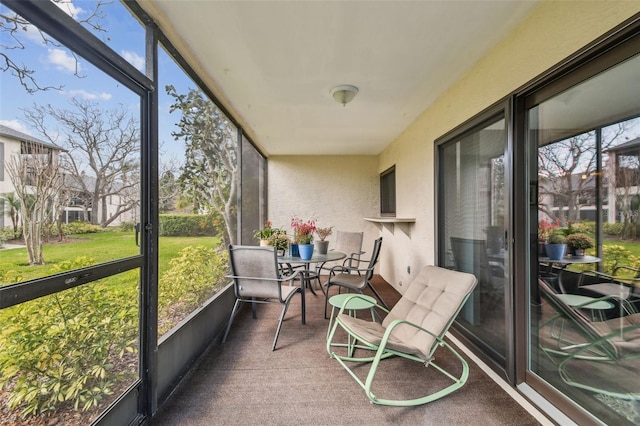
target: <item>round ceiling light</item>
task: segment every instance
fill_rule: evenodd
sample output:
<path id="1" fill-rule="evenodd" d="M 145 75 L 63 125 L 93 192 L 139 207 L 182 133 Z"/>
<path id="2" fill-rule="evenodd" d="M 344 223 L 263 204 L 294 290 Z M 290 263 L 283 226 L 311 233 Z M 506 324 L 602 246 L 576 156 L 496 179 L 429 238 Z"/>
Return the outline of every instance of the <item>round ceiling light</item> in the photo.
<path id="1" fill-rule="evenodd" d="M 335 87 L 330 91 L 331 95 L 334 99 L 336 101 L 344 106 L 348 103 L 352 101 L 360 89 L 352 85 L 341 85 Z"/>

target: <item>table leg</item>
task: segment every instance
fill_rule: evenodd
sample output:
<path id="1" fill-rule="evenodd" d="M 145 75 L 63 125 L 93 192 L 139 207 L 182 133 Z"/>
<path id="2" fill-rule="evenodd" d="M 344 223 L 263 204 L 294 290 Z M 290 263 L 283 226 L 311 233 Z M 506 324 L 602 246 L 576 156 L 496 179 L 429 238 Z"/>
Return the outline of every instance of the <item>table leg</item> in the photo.
<path id="1" fill-rule="evenodd" d="M 305 284 L 305 279 L 306 271 L 301 277 L 301 307 L 302 325 L 306 324 L 306 305 L 305 290 L 306 282 Z"/>

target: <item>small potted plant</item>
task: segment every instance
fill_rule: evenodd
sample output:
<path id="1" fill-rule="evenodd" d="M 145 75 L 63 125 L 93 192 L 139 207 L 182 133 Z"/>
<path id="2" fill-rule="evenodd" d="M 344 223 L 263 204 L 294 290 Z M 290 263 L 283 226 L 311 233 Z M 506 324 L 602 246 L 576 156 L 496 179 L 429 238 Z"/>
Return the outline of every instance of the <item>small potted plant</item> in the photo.
<path id="1" fill-rule="evenodd" d="M 260 241 L 260 246 L 266 246 L 270 245 L 268 242 L 269 237 L 270 237 L 279 230 L 272 227 L 272 224 L 268 219 L 265 224 L 263 229 L 255 230 L 254 233 L 254 237 Z"/>
<path id="2" fill-rule="evenodd" d="M 290 241 L 288 236 L 286 235 L 286 231 L 279 229 L 275 231 L 277 232 L 272 233 L 268 240 L 269 245 L 276 247 L 277 252 L 278 256 L 283 256 L 287 249 Z"/>
<path id="3" fill-rule="evenodd" d="M 567 246 L 565 242 L 566 237 L 562 231 L 558 230 L 549 233 L 547 241 L 545 246 L 547 257 L 551 260 L 561 260 L 564 256 Z"/>
<path id="4" fill-rule="evenodd" d="M 315 231 L 319 238 L 319 241 L 314 241 L 315 249 L 320 254 L 327 254 L 329 243 L 330 242 L 325 240 L 328 236 L 332 234 L 332 227 L 325 228 L 317 228 Z"/>
<path id="5" fill-rule="evenodd" d="M 293 230 L 293 240 L 294 244 L 297 244 L 299 255 L 302 259 L 307 260 L 311 258 L 313 251 L 313 246 L 312 242 L 314 233 L 316 229 L 315 223 L 315 219 L 312 219 L 305 221 L 294 216 L 291 221 L 291 226 Z"/>
<path id="6" fill-rule="evenodd" d="M 574 233 L 569 235 L 565 238 L 565 242 L 572 256 L 581 257 L 585 255 L 585 250 L 594 247 L 594 240 L 585 233 Z"/>

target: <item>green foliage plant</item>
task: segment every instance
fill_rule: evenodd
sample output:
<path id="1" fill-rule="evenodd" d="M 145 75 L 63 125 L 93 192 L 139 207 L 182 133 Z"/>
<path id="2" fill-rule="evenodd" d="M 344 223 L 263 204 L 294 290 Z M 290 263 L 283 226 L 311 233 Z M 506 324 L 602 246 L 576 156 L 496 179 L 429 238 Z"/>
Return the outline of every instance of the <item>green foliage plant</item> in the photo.
<path id="1" fill-rule="evenodd" d="M 86 410 L 96 407 L 105 396 L 111 395 L 117 382 L 126 379 L 133 380 L 136 375 L 135 369 L 114 368 L 116 362 L 126 365 L 136 365 L 134 355 L 137 351 L 138 328 L 137 285 L 113 288 L 97 281 L 58 293 L 29 301 L 8 309 L 13 311 L 5 317 L 5 323 L 0 331 L 0 386 L 8 392 L 7 404 L 10 409 L 20 409 L 23 417 L 55 411 L 60 405 L 70 405 L 76 410 Z M 95 263 L 93 259 L 82 256 L 73 260 L 62 262 L 51 269 L 53 273 L 79 268 Z M 136 270 L 123 273 L 131 276 L 129 282 L 139 282 Z"/>
<path id="2" fill-rule="evenodd" d="M 551 232 L 548 236 L 547 243 L 550 244 L 564 244 L 566 238 L 562 230 L 557 230 L 553 232 Z"/>
<path id="3" fill-rule="evenodd" d="M 272 225 L 271 221 L 267 220 L 265 223 L 263 228 L 254 231 L 254 238 L 258 239 L 259 240 L 267 240 L 273 235 L 280 232 L 281 230 L 277 228 L 273 228 Z"/>
<path id="4" fill-rule="evenodd" d="M 635 258 L 630 251 L 621 245 L 613 244 L 603 245 L 603 272 L 612 276 L 619 266 L 626 265 L 633 265 Z"/>
<path id="5" fill-rule="evenodd" d="M 65 235 L 76 235 L 96 233 L 100 232 L 103 230 L 100 226 L 91 224 L 86 222 L 79 221 L 75 221 L 67 224 L 63 224 L 62 228 Z"/>
<path id="6" fill-rule="evenodd" d="M 612 236 L 620 236 L 622 233 L 624 228 L 624 224 L 622 223 L 611 223 L 605 222 L 603 225 L 603 232 L 605 235 Z"/>
<path id="7" fill-rule="evenodd" d="M 280 250 L 286 250 L 290 242 L 290 238 L 286 235 L 286 231 L 282 230 L 278 230 L 268 237 L 268 242 L 270 246 L 273 246 Z"/>
<path id="8" fill-rule="evenodd" d="M 159 222 L 160 236 L 210 236 L 217 235 L 218 233 L 213 215 L 178 214 L 164 214 L 159 216 Z"/>
<path id="9" fill-rule="evenodd" d="M 180 251 L 177 257 L 169 261 L 169 268 L 161 277 L 159 283 L 159 314 L 162 319 L 159 325 L 159 335 L 164 334 L 180 320 L 198 307 L 202 306 L 204 302 L 222 288 L 226 282 L 224 277 L 228 272 L 229 267 L 228 252 L 220 248 L 216 249 L 200 246 L 187 246 Z"/>

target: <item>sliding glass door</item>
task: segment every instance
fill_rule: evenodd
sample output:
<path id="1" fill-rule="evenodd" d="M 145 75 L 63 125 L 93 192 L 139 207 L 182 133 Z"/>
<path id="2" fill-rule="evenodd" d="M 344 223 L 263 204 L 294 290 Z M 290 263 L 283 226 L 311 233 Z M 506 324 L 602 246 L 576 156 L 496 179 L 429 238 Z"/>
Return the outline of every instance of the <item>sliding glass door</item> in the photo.
<path id="1" fill-rule="evenodd" d="M 439 146 L 438 169 L 439 193 L 439 265 L 474 274 L 480 282 L 456 321 L 456 327 L 477 344 L 485 348 L 500 365 L 504 366 L 506 354 L 506 330 L 505 307 L 508 299 L 508 257 L 505 186 L 505 154 L 507 139 L 505 113 L 498 113 L 461 133 L 445 139 Z"/>
<path id="2" fill-rule="evenodd" d="M 579 406 L 589 415 L 607 424 L 638 424 L 640 420 L 640 390 L 638 344 L 640 293 L 636 278 L 640 276 L 639 212 L 640 206 L 640 58 L 637 53 L 614 65 L 604 64 L 599 74 L 583 76 L 579 84 L 570 84 L 577 79 L 573 74 L 568 89 L 561 80 L 554 90 L 543 90 L 528 98 L 526 135 L 531 161 L 530 247 L 539 248 L 531 254 L 529 317 L 529 370 L 540 391 L 557 394 Z M 550 260 L 549 243 L 567 243 L 562 259 L 556 261 Z M 570 250 L 578 245 L 587 253 Z"/>

